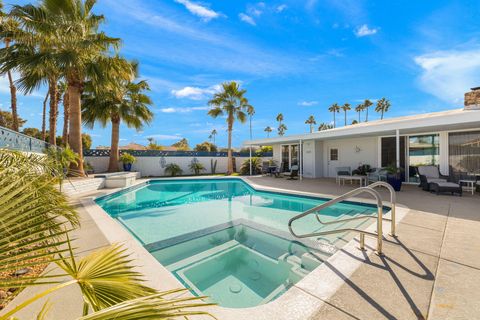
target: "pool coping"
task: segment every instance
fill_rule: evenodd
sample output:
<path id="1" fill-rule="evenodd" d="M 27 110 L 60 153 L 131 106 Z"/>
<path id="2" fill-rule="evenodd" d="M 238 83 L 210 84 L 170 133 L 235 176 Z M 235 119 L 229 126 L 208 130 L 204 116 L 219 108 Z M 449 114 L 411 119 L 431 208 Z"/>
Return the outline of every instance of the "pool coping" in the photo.
<path id="1" fill-rule="evenodd" d="M 275 300 L 265 304 L 253 307 L 239 309 L 216 306 L 205 308 L 219 319 L 233 320 L 244 319 L 296 319 L 301 320 L 313 316 L 329 297 L 336 292 L 374 250 L 376 246 L 376 239 L 366 237 L 367 252 L 358 249 L 358 234 L 328 259 Z M 159 262 L 119 223 L 95 203 L 95 196 L 81 198 L 80 202 L 87 213 L 109 243 L 122 243 L 137 263 L 136 269 L 144 275 L 146 284 L 158 290 L 168 290 L 185 286 Z M 193 180 L 238 179 L 243 181 L 256 190 L 261 191 L 280 192 L 294 195 L 307 196 L 318 198 L 332 198 L 336 195 L 307 192 L 262 186 L 256 184 L 245 177 L 193 177 L 168 178 L 171 180 Z M 397 204 L 396 211 L 396 225 L 400 222 L 408 211 L 408 207 Z M 150 180 L 166 181 L 166 179 L 138 179 L 130 188 L 138 186 Z M 373 200 L 353 197 L 351 201 L 368 204 L 374 204 Z M 390 223 L 383 223 L 384 235 L 390 231 Z M 116 189 L 107 190 L 106 196 L 124 189 Z M 373 223 L 366 230 L 375 232 L 375 223 Z M 391 218 L 390 210 L 384 217 Z M 188 291 L 185 295 L 191 295 Z"/>

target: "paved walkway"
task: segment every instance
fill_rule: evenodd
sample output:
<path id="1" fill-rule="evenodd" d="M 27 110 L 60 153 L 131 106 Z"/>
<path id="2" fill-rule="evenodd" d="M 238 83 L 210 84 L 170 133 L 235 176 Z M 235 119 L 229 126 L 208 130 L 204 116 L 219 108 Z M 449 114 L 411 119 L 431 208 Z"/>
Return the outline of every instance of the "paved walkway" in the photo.
<path id="1" fill-rule="evenodd" d="M 397 194 L 397 202 L 412 209 L 397 226 L 398 238 L 388 237 L 384 244 L 384 256 L 379 257 L 373 254 L 360 258 L 356 255 L 350 258 L 362 261 L 361 266 L 348 278 L 343 276 L 341 272 L 330 265 L 326 264 L 339 277 L 343 279 L 344 284 L 329 300 L 316 297 L 308 287 L 298 289 L 312 297 L 312 301 L 317 301 L 318 310 L 312 319 L 324 320 L 361 319 L 369 320 L 378 319 L 480 319 L 480 196 L 467 194 L 462 198 L 445 195 L 438 196 L 424 192 L 415 186 L 404 186 L 403 190 Z M 251 181 L 258 185 L 331 195 L 339 195 L 356 187 L 351 185 L 339 186 L 332 179 L 293 181 L 280 178 L 262 177 L 252 177 Z M 73 286 L 49 296 L 50 301 L 54 303 L 49 314 L 49 319 L 72 319 L 81 314 L 81 297 L 77 289 Z M 102 236 L 94 222 L 86 217 L 84 209 L 75 201 L 82 218 L 82 228 L 75 231 L 77 251 L 81 257 L 97 248 L 107 245 L 108 241 Z M 31 319 L 33 314 L 39 310 L 44 301 L 39 301 L 17 315 L 21 319 Z M 44 287 L 30 287 L 20 294 L 14 302 L 19 303 Z M 388 200 L 388 194 L 381 192 Z"/>
<path id="2" fill-rule="evenodd" d="M 331 298 L 327 299 L 314 318 L 319 320 L 366 319 L 480 319 L 480 196 L 467 194 L 462 197 L 443 195 L 438 196 L 422 191 L 416 186 L 407 185 L 397 195 L 397 202 L 411 209 L 397 227 L 398 238 L 388 237 L 384 244 L 384 256 L 372 255 L 364 259 L 361 266 Z M 334 180 L 319 179 L 298 181 L 265 177 L 255 177 L 250 179 L 253 183 L 266 186 L 335 195 L 339 195 L 358 186 L 337 186 Z M 383 193 L 387 200 L 389 194 Z M 337 271 L 337 276 L 342 277 Z"/>

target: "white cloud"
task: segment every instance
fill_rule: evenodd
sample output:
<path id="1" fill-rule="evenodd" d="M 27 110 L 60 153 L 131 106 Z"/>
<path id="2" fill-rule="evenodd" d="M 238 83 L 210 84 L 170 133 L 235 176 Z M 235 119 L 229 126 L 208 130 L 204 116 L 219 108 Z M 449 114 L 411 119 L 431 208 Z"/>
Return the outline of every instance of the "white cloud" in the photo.
<path id="1" fill-rule="evenodd" d="M 181 89 L 177 90 L 172 90 L 171 93 L 177 98 L 185 98 L 195 100 L 200 100 L 219 91 L 220 87 L 220 85 L 216 85 L 205 88 L 203 88 L 187 86 Z"/>
<path id="2" fill-rule="evenodd" d="M 205 21 L 209 21 L 213 19 L 217 18 L 221 16 L 221 14 L 201 5 L 197 3 L 192 2 L 188 0 L 175 0 L 175 2 L 182 4 L 186 7 L 187 10 L 191 12 L 191 13 L 200 17 Z"/>
<path id="3" fill-rule="evenodd" d="M 154 134 L 156 135 L 149 135 L 146 137 L 151 138 L 158 140 L 176 140 L 183 137 L 180 134 L 172 135 L 158 134 Z"/>
<path id="4" fill-rule="evenodd" d="M 362 37 L 372 35 L 377 33 L 379 29 L 380 28 L 369 28 L 367 24 L 363 24 L 362 26 L 358 27 L 355 31 L 355 35 L 358 37 Z"/>
<path id="5" fill-rule="evenodd" d="M 195 111 L 201 111 L 208 110 L 211 108 L 207 106 L 202 106 L 200 107 L 170 107 L 162 108 L 161 107 L 160 112 L 165 113 L 189 113 Z"/>
<path id="6" fill-rule="evenodd" d="M 250 16 L 244 13 L 240 13 L 239 16 L 240 20 L 251 25 L 255 26 L 256 24 L 255 20 Z"/>
<path id="7" fill-rule="evenodd" d="M 477 86 L 480 82 L 480 48 L 468 50 L 455 50 L 439 51 L 418 56 L 414 58 L 415 63 L 422 68 L 422 73 L 419 80 L 422 88 L 426 91 L 443 100 L 453 103 L 457 103 L 462 101 L 464 93 L 471 87 Z"/>
<path id="8" fill-rule="evenodd" d="M 276 12 L 278 13 L 282 12 L 289 7 L 285 4 L 280 4 L 282 5 L 278 5 L 276 8 Z"/>
<path id="9" fill-rule="evenodd" d="M 298 105 L 303 106 L 313 106 L 318 104 L 318 101 L 302 101 L 298 103 Z"/>

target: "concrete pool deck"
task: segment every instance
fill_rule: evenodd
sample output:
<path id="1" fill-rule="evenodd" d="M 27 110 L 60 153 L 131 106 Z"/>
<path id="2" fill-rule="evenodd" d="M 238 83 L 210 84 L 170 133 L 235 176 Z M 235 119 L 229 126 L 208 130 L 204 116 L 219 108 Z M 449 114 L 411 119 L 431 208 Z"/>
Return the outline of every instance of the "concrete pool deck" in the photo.
<path id="1" fill-rule="evenodd" d="M 329 260 L 323 266 L 324 272 L 329 272 L 329 278 L 322 282 L 303 281 L 299 283 L 285 294 L 290 302 L 277 307 L 277 313 L 263 313 L 261 319 L 272 319 L 289 318 L 288 313 L 295 313 L 297 318 L 302 319 L 420 319 L 424 318 L 435 319 L 475 319 L 480 313 L 480 212 L 480 196 L 467 194 L 463 197 L 437 196 L 422 191 L 415 186 L 404 186 L 404 191 L 397 193 L 397 202 L 410 208 L 397 227 L 398 238 L 386 237 L 384 244 L 384 256 L 366 255 L 357 250 L 357 254 L 353 254 L 346 248 L 342 253 L 343 264 L 355 264 L 359 267 L 349 272 L 343 270 Z M 77 252 L 81 256 L 109 244 L 111 240 L 99 231 L 98 221 L 93 221 L 81 203 L 94 196 L 110 193 L 115 190 L 101 190 L 89 195 L 82 195 L 72 200 L 78 207 L 83 227 L 75 231 Z M 356 187 L 348 185 L 342 186 L 336 185 L 334 180 L 324 179 L 293 181 L 268 177 L 253 177 L 246 180 L 257 186 L 314 193 L 333 196 L 342 194 Z M 81 314 L 81 298 L 76 287 L 71 287 L 48 297 L 54 304 L 50 313 L 50 319 L 73 319 Z M 171 277 L 147 283 L 159 288 L 168 288 L 178 285 Z M 16 315 L 20 318 L 28 319 L 42 307 L 40 301 Z M 7 308 L 11 307 L 42 288 L 31 287 L 23 291 Z M 317 294 L 331 280 L 342 284 L 330 295 Z M 260 319 L 247 311 L 239 313 L 237 319 Z M 224 318 L 219 309 L 212 308 L 212 312 L 220 319 Z M 144 251 L 137 254 L 137 263 L 144 261 Z M 303 297 L 303 304 L 291 304 L 296 298 Z M 388 200 L 388 194 L 381 191 L 384 198 Z"/>

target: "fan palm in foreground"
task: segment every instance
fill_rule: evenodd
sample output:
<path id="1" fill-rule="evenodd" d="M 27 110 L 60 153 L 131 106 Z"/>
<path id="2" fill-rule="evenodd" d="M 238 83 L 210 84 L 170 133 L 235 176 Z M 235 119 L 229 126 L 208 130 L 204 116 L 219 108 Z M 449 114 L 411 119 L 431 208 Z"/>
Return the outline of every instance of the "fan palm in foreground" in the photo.
<path id="1" fill-rule="evenodd" d="M 78 226 L 78 217 L 63 194 L 57 190 L 54 184 L 57 167 L 50 162 L 49 158 L 36 155 L 27 156 L 15 152 L 0 150 L 0 288 L 23 288 L 35 285 L 47 285 L 47 289 L 15 305 L 0 317 L 1 320 L 12 319 L 17 312 L 52 293 L 76 284 L 80 289 L 84 301 L 83 312 L 77 319 L 170 319 L 199 314 L 209 315 L 197 308 L 209 305 L 202 302 L 203 297 L 194 297 L 178 298 L 179 294 L 187 289 L 158 292 L 144 285 L 141 274 L 135 271 L 133 262 L 121 245 L 113 245 L 94 252 L 81 259 L 75 257 L 68 235 L 69 231 Z M 56 264 L 60 273 L 46 272 L 39 276 L 7 277 L 16 270 L 51 263 Z M 49 305 L 45 302 L 36 319 L 45 319 L 48 314 Z"/>

